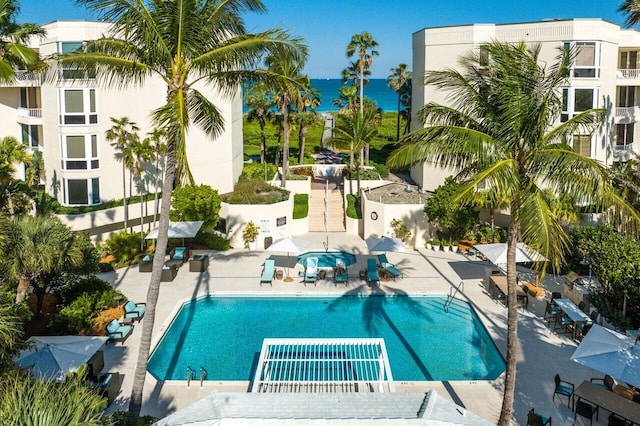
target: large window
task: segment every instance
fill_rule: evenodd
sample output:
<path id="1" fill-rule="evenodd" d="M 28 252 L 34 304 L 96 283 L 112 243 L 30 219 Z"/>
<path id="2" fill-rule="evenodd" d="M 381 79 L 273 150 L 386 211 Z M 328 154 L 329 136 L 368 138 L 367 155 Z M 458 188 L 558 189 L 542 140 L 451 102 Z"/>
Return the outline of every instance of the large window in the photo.
<path id="1" fill-rule="evenodd" d="M 572 70 L 572 77 L 579 78 L 599 78 L 600 52 L 600 45 L 596 42 L 586 41 L 571 42 L 565 42 L 565 48 L 575 48 L 576 54 Z"/>
<path id="2" fill-rule="evenodd" d="M 632 144 L 634 141 L 634 123 L 629 123 L 627 124 L 616 124 L 616 148 L 620 149 Z"/>
<path id="3" fill-rule="evenodd" d="M 70 205 L 92 205 L 100 203 L 100 186 L 98 178 L 93 178 L 91 179 L 64 179 L 64 190 L 65 204 Z"/>
<path id="4" fill-rule="evenodd" d="M 578 113 L 582 112 L 595 107 L 597 103 L 597 89 L 591 88 L 575 88 L 571 87 L 569 88 L 563 88 L 562 95 L 562 108 L 561 121 L 564 122 Z"/>
<path id="5" fill-rule="evenodd" d="M 591 157 L 591 141 L 592 137 L 589 135 L 573 135 L 573 150 L 583 156 L 587 157 Z"/>
<path id="6" fill-rule="evenodd" d="M 39 143 L 40 141 L 39 126 L 35 125 L 31 125 L 21 124 L 22 142 L 26 144 L 30 148 L 33 150 L 37 150 L 40 149 Z"/>
<path id="7" fill-rule="evenodd" d="M 95 78 L 95 73 L 91 73 L 88 77 L 84 72 L 80 71 L 74 66 L 65 66 L 60 68 L 60 75 L 62 79 L 68 79 L 75 80 L 80 79 Z M 65 54 L 77 52 L 83 50 L 84 43 L 79 41 L 72 41 L 68 42 L 58 42 L 58 53 Z"/>
<path id="8" fill-rule="evenodd" d="M 636 106 L 636 86 L 619 86 L 617 89 L 617 96 L 616 107 L 632 107 Z"/>
<path id="9" fill-rule="evenodd" d="M 638 69 L 638 51 L 622 51 L 620 53 L 619 60 L 618 69 Z"/>
<path id="10" fill-rule="evenodd" d="M 61 166 L 63 170 L 91 170 L 99 168 L 98 147 L 98 139 L 95 133 L 90 135 L 62 135 L 62 157 Z"/>
<path id="11" fill-rule="evenodd" d="M 61 92 L 61 109 L 60 124 L 65 125 L 78 125 L 97 124 L 98 118 L 96 111 L 96 96 L 95 89 L 63 89 Z"/>

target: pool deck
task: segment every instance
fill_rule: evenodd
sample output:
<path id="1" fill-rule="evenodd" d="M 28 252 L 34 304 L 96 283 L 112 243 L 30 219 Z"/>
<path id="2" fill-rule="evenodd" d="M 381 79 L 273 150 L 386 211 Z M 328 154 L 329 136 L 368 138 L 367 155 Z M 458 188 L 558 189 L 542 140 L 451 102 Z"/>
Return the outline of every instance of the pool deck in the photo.
<path id="1" fill-rule="evenodd" d="M 273 286 L 261 285 L 259 280 L 264 260 L 271 257 L 276 259 L 276 269 L 284 269 L 287 264 L 287 254 L 234 249 L 224 252 L 211 252 L 209 269 L 203 273 L 189 272 L 188 265 L 184 265 L 173 282 L 162 283 L 157 306 L 153 340 L 154 346 L 183 302 L 205 294 L 310 295 L 328 295 L 386 293 L 405 293 L 411 295 L 446 295 L 463 281 L 464 285 L 458 296 L 470 301 L 502 354 L 506 355 L 506 307 L 489 297 L 483 282 L 494 267 L 489 263 L 457 253 L 436 252 L 425 249 L 403 253 L 387 253 L 388 260 L 404 271 L 404 278 L 369 286 L 358 278 L 358 271 L 366 267 L 366 256 L 371 256 L 364 241 L 359 237 L 343 233 L 329 234 L 329 250 L 345 250 L 358 256 L 358 263 L 349 267 L 349 280 L 347 284 L 334 284 L 332 277 L 304 286 L 297 274 L 303 267 L 294 264 L 295 254 L 290 257 L 292 283 L 274 279 Z M 567 398 L 552 400 L 555 373 L 576 385 L 592 377 L 602 377 L 601 373 L 573 362 L 570 358 L 577 345 L 569 336 L 553 333 L 542 320 L 545 305 L 543 300 L 529 296 L 529 310 L 519 312 L 519 340 L 518 365 L 513 418 L 513 424 L 526 424 L 526 414 L 533 406 L 539 414 L 553 417 L 553 425 L 574 424 L 572 411 L 567 408 Z M 431 389 L 492 422 L 498 420 L 502 399 L 503 376 L 496 381 L 454 382 L 396 382 L 396 392 L 410 391 L 425 392 Z M 213 390 L 246 392 L 249 382 L 206 382 L 202 388 L 195 382 L 188 388 L 186 382 L 166 383 L 157 380 L 147 373 L 142 413 L 163 417 L 207 396 Z M 105 353 L 105 371 L 118 371 L 123 377 L 122 390 L 109 410 L 126 409 L 128 405 L 141 335 L 141 326 L 136 323 L 134 331 L 124 344 L 108 344 Z M 139 273 L 136 266 L 101 275 L 131 300 L 145 302 L 150 273 Z M 306 251 L 324 250 L 325 233 L 310 233 L 295 237 L 310 241 Z M 561 291 L 561 277 L 547 276 L 543 284 L 547 292 Z M 521 280 L 534 281 L 529 270 L 519 269 Z M 593 424 L 605 425 L 608 413 L 603 412 Z"/>

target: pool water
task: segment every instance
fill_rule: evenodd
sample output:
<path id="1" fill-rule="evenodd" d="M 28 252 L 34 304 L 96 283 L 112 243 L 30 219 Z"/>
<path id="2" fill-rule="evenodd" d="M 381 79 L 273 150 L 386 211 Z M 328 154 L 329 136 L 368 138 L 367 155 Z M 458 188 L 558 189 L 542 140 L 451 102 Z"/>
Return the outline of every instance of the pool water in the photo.
<path id="1" fill-rule="evenodd" d="M 205 296 L 184 304 L 154 351 L 148 363 L 148 371 L 158 380 L 186 380 L 187 368 L 192 367 L 196 371 L 203 366 L 207 371 L 207 380 L 253 381 L 257 362 L 264 338 L 384 338 L 394 381 L 415 381 L 494 380 L 506 369 L 504 361 L 485 329 L 468 303 L 455 299 L 445 313 L 444 306 L 447 297 L 374 296 L 312 297 L 249 297 Z"/>
<path id="2" fill-rule="evenodd" d="M 349 266 L 356 263 L 356 256 L 350 253 L 339 251 L 314 251 L 310 252 L 305 252 L 297 257 L 297 262 L 305 267 L 307 258 L 314 257 L 318 258 L 318 267 L 323 268 L 332 268 L 336 266 L 336 260 L 341 259 L 344 265 Z"/>

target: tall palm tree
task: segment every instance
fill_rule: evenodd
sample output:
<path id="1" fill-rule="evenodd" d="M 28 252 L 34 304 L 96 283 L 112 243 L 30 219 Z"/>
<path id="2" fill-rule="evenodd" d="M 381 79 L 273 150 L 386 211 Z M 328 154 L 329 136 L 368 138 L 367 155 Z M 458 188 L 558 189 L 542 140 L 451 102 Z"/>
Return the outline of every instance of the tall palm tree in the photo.
<path id="1" fill-rule="evenodd" d="M 373 56 L 378 56 L 379 52 L 373 49 L 379 44 L 373 38 L 371 34 L 366 31 L 362 33 L 353 35 L 350 42 L 347 46 L 347 57 L 350 58 L 356 54 L 358 58 L 356 62 L 360 73 L 359 86 L 360 104 L 360 114 L 364 115 L 364 98 L 365 70 L 368 70 L 371 66 L 373 62 Z M 369 146 L 367 142 L 364 148 L 365 154 L 364 162 L 368 164 L 369 156 Z"/>
<path id="2" fill-rule="evenodd" d="M 339 120 L 337 125 L 334 130 L 336 135 L 331 138 L 327 139 L 326 143 L 339 146 L 350 147 L 352 152 L 357 151 L 361 152 L 363 147 L 373 139 L 377 133 L 379 122 L 379 117 L 375 108 L 369 106 L 364 111 L 363 115 L 353 111 L 349 111 L 343 114 L 338 115 Z M 362 154 L 360 154 L 356 163 L 357 189 L 358 197 L 360 193 L 360 172 L 362 160 Z"/>
<path id="3" fill-rule="evenodd" d="M 503 403 L 498 424 L 510 425 L 515 386 L 517 343 L 516 266 L 516 242 L 522 241 L 548 258 L 555 267 L 559 265 L 568 246 L 568 238 L 542 192 L 545 187 L 557 194 L 562 193 L 602 209 L 615 205 L 623 209 L 637 225 L 640 221 L 640 215 L 626 204 L 614 191 L 608 171 L 597 161 L 574 152 L 567 142 L 575 134 L 589 134 L 599 125 L 604 115 L 602 110 L 591 109 L 578 114 L 556 127 L 563 104 L 558 95 L 560 87 L 564 85 L 576 51 L 564 51 L 552 65 L 547 68 L 539 64 L 540 45 L 528 47 L 523 42 L 516 44 L 493 42 L 486 47 L 491 59 L 486 68 L 479 69 L 479 55 L 469 55 L 461 61 L 463 70 L 427 71 L 424 82 L 450 92 L 454 105 L 450 107 L 428 102 L 418 114 L 427 126 L 404 137 L 404 144 L 391 154 L 387 164 L 394 167 L 410 165 L 418 161 L 430 161 L 440 167 L 458 169 L 463 184 L 457 196 L 460 201 L 472 203 L 477 185 L 488 187 L 492 199 L 509 199 L 510 215 L 507 246 L 508 315 L 507 328 L 507 361 Z"/>
<path id="4" fill-rule="evenodd" d="M 73 232 L 56 218 L 42 217 L 22 216 L 11 221 L 8 230 L 3 263 L 10 276 L 18 280 L 18 289 L 15 302 L 20 303 L 25 301 L 27 291 L 32 281 L 45 274 L 59 272 L 66 268 L 80 264 L 83 258 L 83 253 L 74 242 L 76 237 Z"/>
<path id="5" fill-rule="evenodd" d="M 348 84 L 351 80 L 351 85 L 355 87 L 359 87 L 359 82 L 362 81 L 364 85 L 368 85 L 369 81 L 368 77 L 371 76 L 371 71 L 365 67 L 361 78 L 361 70 L 359 66 L 358 62 L 350 62 L 349 66 L 342 70 L 342 84 Z"/>
<path id="6" fill-rule="evenodd" d="M 187 133 L 192 125 L 196 125 L 212 138 L 223 132 L 224 122 L 219 110 L 204 94 L 197 90 L 198 84 L 215 86 L 229 98 L 236 93 L 241 82 L 269 78 L 269 73 L 255 70 L 264 54 L 276 49 L 287 51 L 296 59 L 306 55 L 306 47 L 297 39 L 280 30 L 270 30 L 256 34 L 247 33 L 240 14 L 247 12 L 265 12 L 265 8 L 261 0 L 76 0 L 80 4 L 87 6 L 101 18 L 114 24 L 111 32 L 105 37 L 88 43 L 86 52 L 78 52 L 59 59 L 62 63 L 95 70 L 99 79 L 116 86 L 128 86 L 140 83 L 151 77 L 158 77 L 167 84 L 167 103 L 153 111 L 153 124 L 166 132 L 168 144 L 162 195 L 162 205 L 153 267 L 146 299 L 147 310 L 142 328 L 141 341 L 129 408 L 133 416 L 138 416 L 140 411 L 163 263 L 167 245 L 171 193 L 175 182 L 193 182 L 186 156 Z"/>
<path id="7" fill-rule="evenodd" d="M 144 249 L 144 196 L 146 192 L 143 177 L 144 171 L 144 164 L 152 160 L 154 156 L 154 147 L 148 137 L 142 140 L 137 136 L 128 147 L 131 157 L 131 174 L 135 177 L 138 182 L 139 187 L 140 207 L 140 233 L 141 239 L 140 246 L 142 252 Z"/>
<path id="8" fill-rule="evenodd" d="M 0 199 L 5 203 L 11 217 L 17 210 L 21 210 L 21 208 L 16 209 L 17 205 L 24 207 L 26 200 L 28 189 L 23 182 L 19 182 L 15 179 L 16 167 L 16 163 L 29 164 L 33 158 L 28 152 L 25 144 L 19 142 L 15 137 L 8 136 L 0 139 Z"/>
<path id="9" fill-rule="evenodd" d="M 167 150 L 167 145 L 165 141 L 166 136 L 164 131 L 157 128 L 147 133 L 147 137 L 145 139 L 149 141 L 153 148 L 154 172 L 154 227 L 157 220 L 159 207 L 158 200 L 159 185 L 162 181 L 162 170 L 160 167 L 161 160 L 164 160 Z"/>
<path id="10" fill-rule="evenodd" d="M 318 89 L 311 86 L 311 81 L 308 77 L 302 80 L 303 85 L 300 89 L 301 99 L 301 111 L 295 115 L 294 122 L 298 125 L 299 159 L 299 164 L 303 164 L 305 148 L 306 138 L 308 131 L 308 127 L 317 123 L 318 119 L 317 113 L 314 110 L 321 104 L 321 95 Z"/>
<path id="11" fill-rule="evenodd" d="M 113 126 L 105 132 L 106 140 L 112 142 L 112 146 L 118 151 L 117 157 L 122 161 L 122 178 L 123 192 L 124 214 L 124 229 L 126 230 L 128 226 L 128 211 L 126 190 L 127 148 L 136 137 L 139 130 L 138 125 L 127 117 L 116 118 L 112 117 L 110 119 L 113 124 Z"/>
<path id="12" fill-rule="evenodd" d="M 392 68 L 391 67 L 389 76 L 387 78 L 387 82 L 388 86 L 394 89 L 398 96 L 397 111 L 397 134 L 396 141 L 399 141 L 400 137 L 401 102 L 402 98 L 403 90 L 406 90 L 406 82 L 411 79 L 411 72 L 408 68 L 408 64 L 399 64 L 398 67 Z"/>
<path id="13" fill-rule="evenodd" d="M 306 59 L 306 55 L 301 57 L 294 57 L 288 51 L 282 50 L 277 50 L 266 57 L 266 64 L 269 71 L 276 75 L 283 77 L 274 82 L 272 87 L 275 91 L 274 99 L 282 118 L 283 134 L 282 163 L 281 187 L 285 188 L 289 165 L 290 125 L 289 114 L 292 107 L 296 109 L 300 108 L 302 104 L 302 98 L 299 88 L 304 87 L 305 81 L 308 81 L 308 76 L 300 74 Z"/>
<path id="14" fill-rule="evenodd" d="M 274 115 L 272 108 L 274 104 L 271 94 L 265 84 L 261 83 L 258 83 L 249 88 L 245 94 L 245 104 L 248 108 L 247 117 L 248 120 L 257 120 L 260 128 L 261 152 L 261 164 L 266 164 L 266 135 L 265 130 L 267 122 L 272 120 Z"/>
<path id="15" fill-rule="evenodd" d="M 622 2 L 618 9 L 618 11 L 626 15 L 626 25 L 631 26 L 638 24 L 640 21 L 640 0 L 622 0 Z"/>
<path id="16" fill-rule="evenodd" d="M 31 36 L 45 36 L 45 30 L 36 24 L 30 23 L 17 24 L 14 19 L 19 11 L 19 6 L 17 0 L 0 0 L 0 83 L 10 83 L 14 81 L 16 76 L 16 69 L 20 68 L 24 68 L 32 70 L 42 67 L 43 63 L 40 58 L 38 52 L 25 45 L 25 44 Z"/>

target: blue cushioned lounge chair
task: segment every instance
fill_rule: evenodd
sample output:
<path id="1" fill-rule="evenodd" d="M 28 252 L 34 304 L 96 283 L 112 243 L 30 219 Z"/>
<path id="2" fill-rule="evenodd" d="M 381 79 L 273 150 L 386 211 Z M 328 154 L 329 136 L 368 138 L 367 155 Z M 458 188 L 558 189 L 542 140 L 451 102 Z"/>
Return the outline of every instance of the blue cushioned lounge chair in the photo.
<path id="1" fill-rule="evenodd" d="M 367 280 L 370 284 L 371 282 L 378 283 L 380 280 L 380 278 L 377 266 L 377 261 L 373 258 L 369 258 L 367 261 Z"/>
<path id="2" fill-rule="evenodd" d="M 397 268 L 391 264 L 387 262 L 381 262 L 381 266 L 391 278 L 395 279 L 397 276 L 401 276 L 402 279 L 403 277 L 403 271 Z"/>
<path id="3" fill-rule="evenodd" d="M 318 257 L 310 257 L 306 259 L 306 263 L 303 282 L 306 286 L 306 283 L 311 283 L 316 284 L 318 277 Z"/>
<path id="4" fill-rule="evenodd" d="M 343 261 L 341 259 L 337 259 L 336 262 L 336 267 L 334 271 L 334 281 L 336 284 L 339 283 L 346 283 L 348 279 L 348 273 Z M 339 272 L 342 271 L 341 273 Z"/>
<path id="5" fill-rule="evenodd" d="M 179 260 L 183 262 L 183 263 L 187 261 L 189 257 L 189 251 L 187 247 L 175 247 L 170 254 L 170 260 Z"/>
<path id="6" fill-rule="evenodd" d="M 124 318 L 130 318 L 134 320 L 139 320 L 143 317 L 146 310 L 146 303 L 136 303 L 130 299 L 124 306 Z"/>
<path id="7" fill-rule="evenodd" d="M 133 330 L 133 326 L 129 325 L 121 324 L 118 320 L 114 319 L 107 325 L 106 330 L 110 341 L 117 341 L 124 342 Z"/>
<path id="8" fill-rule="evenodd" d="M 269 283 L 272 287 L 272 283 L 275 273 L 275 260 L 271 259 L 266 259 L 265 262 L 263 271 L 261 277 L 260 286 L 264 283 Z"/>

